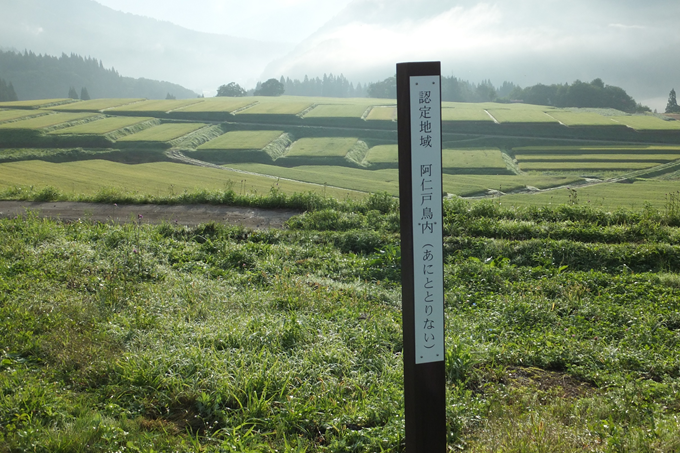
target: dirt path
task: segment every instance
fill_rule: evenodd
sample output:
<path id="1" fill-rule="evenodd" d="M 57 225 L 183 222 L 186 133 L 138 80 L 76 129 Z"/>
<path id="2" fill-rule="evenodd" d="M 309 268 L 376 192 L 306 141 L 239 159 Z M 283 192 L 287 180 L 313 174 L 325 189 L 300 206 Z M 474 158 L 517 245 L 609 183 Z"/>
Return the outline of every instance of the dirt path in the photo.
<path id="1" fill-rule="evenodd" d="M 0 201 L 0 218 L 13 217 L 26 214 L 27 210 L 36 213 L 42 217 L 59 219 L 67 221 L 75 221 L 79 219 L 103 222 L 123 223 L 140 219 L 144 223 L 151 223 L 155 224 L 165 222 L 188 226 L 192 226 L 213 221 L 233 225 L 240 225 L 252 229 L 282 228 L 286 220 L 300 212 L 289 210 L 273 210 L 215 205 L 132 205 L 67 202 L 38 202 Z"/>

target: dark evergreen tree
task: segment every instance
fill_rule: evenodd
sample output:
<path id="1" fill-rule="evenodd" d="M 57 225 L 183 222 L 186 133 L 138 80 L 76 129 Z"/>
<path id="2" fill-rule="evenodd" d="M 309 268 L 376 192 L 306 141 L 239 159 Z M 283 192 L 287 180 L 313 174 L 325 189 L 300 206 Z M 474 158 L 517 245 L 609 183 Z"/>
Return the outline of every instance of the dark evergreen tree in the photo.
<path id="1" fill-rule="evenodd" d="M 677 102 L 676 93 L 674 89 L 671 89 L 669 96 L 668 102 L 666 108 L 665 113 L 680 113 L 680 107 Z"/>
<path id="2" fill-rule="evenodd" d="M 68 93 L 68 97 L 72 99 L 79 99 L 78 93 L 76 91 L 74 87 L 70 87 Z"/>
<path id="3" fill-rule="evenodd" d="M 177 97 L 172 94 L 168 92 L 165 99 L 168 100 L 175 100 L 176 98 Z"/>
<path id="4" fill-rule="evenodd" d="M 7 102 L 16 101 L 19 100 L 17 96 L 11 81 L 8 83 L 4 80 L 0 78 L 0 102 Z"/>
<path id="5" fill-rule="evenodd" d="M 82 87 L 81 89 L 80 98 L 82 100 L 90 100 L 91 98 L 86 87 Z"/>

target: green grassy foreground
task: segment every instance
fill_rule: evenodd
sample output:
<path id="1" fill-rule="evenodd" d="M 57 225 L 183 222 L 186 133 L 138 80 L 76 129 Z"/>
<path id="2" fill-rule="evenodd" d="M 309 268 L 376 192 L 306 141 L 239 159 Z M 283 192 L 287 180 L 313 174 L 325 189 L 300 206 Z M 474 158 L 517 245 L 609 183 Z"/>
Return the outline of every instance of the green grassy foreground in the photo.
<path id="1" fill-rule="evenodd" d="M 31 451 L 51 452 L 168 451 L 213 452 L 352 452 L 403 451 L 402 359 L 399 228 L 396 201 L 383 193 L 358 202 L 327 199 L 312 195 L 288 197 L 274 191 L 259 205 L 308 208 L 282 231 L 253 231 L 211 223 L 191 229 L 169 224 L 147 225 L 140 217 L 125 225 L 56 222 L 29 215 L 0 222 L 0 452 Z M 447 429 L 450 449 L 477 452 L 677 452 L 680 448 L 680 206 L 674 201 L 661 210 L 607 212 L 587 206 L 504 208 L 493 202 L 445 202 L 445 272 L 447 335 Z M 236 203 L 247 203 L 247 198 L 232 194 Z"/>

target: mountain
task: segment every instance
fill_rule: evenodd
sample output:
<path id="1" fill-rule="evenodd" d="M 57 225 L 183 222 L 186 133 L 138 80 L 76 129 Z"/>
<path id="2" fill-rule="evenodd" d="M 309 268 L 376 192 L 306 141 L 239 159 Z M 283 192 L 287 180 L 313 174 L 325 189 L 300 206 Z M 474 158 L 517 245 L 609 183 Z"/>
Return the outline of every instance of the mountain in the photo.
<path id="1" fill-rule="evenodd" d="M 172 81 L 198 92 L 214 92 L 220 85 L 233 81 L 248 86 L 255 86 L 266 63 L 290 50 L 289 44 L 263 42 L 224 35 L 195 32 L 167 22 L 115 11 L 92 0 L 0 0 L 0 46 L 50 55 L 74 54 L 101 59 L 126 76 Z"/>
<path id="2" fill-rule="evenodd" d="M 19 100 L 61 98 L 66 98 L 71 88 L 76 89 L 78 94 L 84 87 L 91 98 L 103 98 L 107 97 L 132 98 L 165 99 L 168 94 L 180 99 L 185 98 L 195 98 L 198 94 L 177 84 L 141 78 L 137 79 L 121 76 L 116 70 L 105 68 L 102 62 L 92 58 L 84 58 L 75 54 L 57 57 L 45 55 L 37 55 L 31 52 L 0 51 L 0 78 L 12 82 Z"/>
<path id="3" fill-rule="evenodd" d="M 326 72 L 343 73 L 348 79 L 364 82 L 382 79 L 395 74 L 395 63 L 402 61 L 442 61 L 442 74 L 475 81 L 491 78 L 495 84 L 507 79 L 522 86 L 592 80 L 599 77 L 616 86 L 621 86 L 644 104 L 654 97 L 662 97 L 664 104 L 668 91 L 677 84 L 680 62 L 677 50 L 680 46 L 677 19 L 680 15 L 680 2 L 665 0 L 643 3 L 633 0 L 574 0 L 567 2 L 552 0 L 512 0 L 496 1 L 462 0 L 431 0 L 427 2 L 408 0 L 354 0 L 338 15 L 282 58 L 272 61 L 265 69 L 263 77 L 277 77 L 284 75 L 294 78 Z"/>

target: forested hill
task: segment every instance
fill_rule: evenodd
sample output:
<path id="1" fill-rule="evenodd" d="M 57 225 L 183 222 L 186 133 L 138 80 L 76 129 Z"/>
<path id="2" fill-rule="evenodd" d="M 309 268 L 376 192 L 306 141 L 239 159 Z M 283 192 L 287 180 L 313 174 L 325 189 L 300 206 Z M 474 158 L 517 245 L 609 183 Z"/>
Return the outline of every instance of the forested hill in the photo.
<path id="1" fill-rule="evenodd" d="M 122 76 L 113 68 L 108 69 L 98 60 L 73 54 L 69 55 L 63 54 L 59 57 L 39 55 L 29 51 L 19 52 L 0 50 L 0 78 L 12 84 L 19 100 L 59 98 L 67 98 L 70 88 L 74 88 L 79 94 L 84 87 L 92 98 L 104 98 L 109 97 L 132 98 L 165 99 L 169 94 L 179 99 L 197 97 L 196 93 L 177 84 L 141 78 L 137 79 Z"/>

